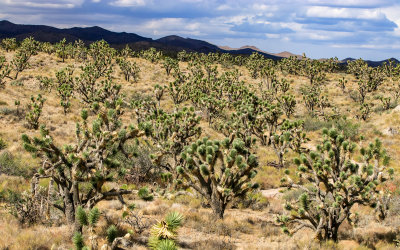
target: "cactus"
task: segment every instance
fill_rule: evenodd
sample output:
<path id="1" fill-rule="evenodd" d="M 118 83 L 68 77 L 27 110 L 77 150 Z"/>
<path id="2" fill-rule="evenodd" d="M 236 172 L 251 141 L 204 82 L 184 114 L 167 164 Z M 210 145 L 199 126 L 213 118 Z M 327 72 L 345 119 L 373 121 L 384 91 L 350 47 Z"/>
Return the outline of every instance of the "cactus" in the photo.
<path id="1" fill-rule="evenodd" d="M 182 154 L 184 165 L 177 167 L 177 171 L 183 180 L 210 203 L 212 209 L 215 216 L 219 218 L 223 218 L 224 212 L 228 204 L 233 198 L 245 196 L 247 192 L 258 187 L 257 183 L 252 183 L 252 178 L 257 174 L 258 161 L 257 157 L 246 148 L 242 140 L 232 136 L 221 141 L 215 140 L 211 140 L 206 137 L 187 147 Z"/>
<path id="2" fill-rule="evenodd" d="M 290 214 L 277 217 L 277 222 L 281 224 L 284 231 L 291 234 L 302 228 L 309 228 L 315 231 L 315 238 L 322 240 L 338 240 L 338 230 L 343 221 L 350 218 L 352 208 L 355 204 L 375 207 L 380 203 L 382 194 L 378 186 L 386 181 L 394 171 L 387 169 L 389 158 L 382 147 L 382 143 L 377 139 L 366 148 L 361 147 L 359 151 L 363 159 L 363 163 L 358 163 L 353 160 L 357 145 L 348 140 L 334 128 L 323 130 L 323 142 L 316 147 L 316 151 L 312 151 L 308 153 L 302 153 L 299 157 L 294 159 L 294 163 L 298 166 L 298 175 L 301 181 L 297 184 L 288 176 L 282 179 L 282 184 L 289 189 L 295 189 L 303 192 L 299 199 L 285 204 L 285 208 Z"/>

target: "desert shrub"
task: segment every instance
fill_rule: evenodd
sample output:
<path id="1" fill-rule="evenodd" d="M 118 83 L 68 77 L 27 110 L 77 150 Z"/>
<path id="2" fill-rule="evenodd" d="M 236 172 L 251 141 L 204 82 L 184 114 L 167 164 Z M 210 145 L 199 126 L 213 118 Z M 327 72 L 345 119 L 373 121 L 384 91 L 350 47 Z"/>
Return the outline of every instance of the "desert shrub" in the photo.
<path id="1" fill-rule="evenodd" d="M 268 199 L 265 197 L 259 192 L 256 192 L 252 191 L 254 192 L 249 192 L 244 199 L 240 200 L 238 205 L 240 209 L 241 208 L 250 208 L 253 210 L 258 210 L 260 211 L 267 207 L 268 207 L 269 203 Z"/>
<path id="2" fill-rule="evenodd" d="M 14 156 L 14 155 L 7 151 L 0 153 L 0 174 L 4 174 L 12 176 L 21 176 L 25 178 L 27 178 L 31 177 L 33 173 L 33 169 L 28 165 L 22 162 L 23 161 L 19 158 Z M 1 140 L 0 143 L 1 144 Z M 0 146 L 1 149 L 1 145 Z"/>
<path id="3" fill-rule="evenodd" d="M 40 188 L 35 196 L 26 192 L 21 193 L 15 192 L 11 190 L 7 190 L 7 192 L 3 192 L 4 199 L 6 203 L 6 207 L 9 213 L 13 215 L 18 221 L 22 225 L 32 225 L 38 223 L 44 223 L 46 219 L 44 215 L 46 209 L 45 202 L 47 195 L 44 188 Z"/>
<path id="4" fill-rule="evenodd" d="M 13 113 L 13 110 L 7 107 L 3 107 L 1 108 L 0 109 L 0 115 L 9 115 Z"/>
<path id="5" fill-rule="evenodd" d="M 7 146 L 7 144 L 4 139 L 0 138 L 0 150 L 2 150 L 6 148 Z"/>
<path id="6" fill-rule="evenodd" d="M 328 122 L 326 121 L 321 120 L 315 117 L 308 116 L 304 118 L 304 129 L 307 131 L 315 131 L 319 130 L 328 126 Z"/>
<path id="7" fill-rule="evenodd" d="M 319 120 L 318 118 L 312 117 L 306 117 L 304 120 L 304 129 L 307 131 L 315 131 L 319 130 L 323 128 L 330 128 L 334 127 L 336 128 L 341 132 L 342 132 L 345 137 L 354 140 L 358 139 L 357 136 L 359 132 L 360 123 L 355 123 L 345 117 L 341 117 L 341 118 L 328 121 Z"/>
<path id="8" fill-rule="evenodd" d="M 140 188 L 138 192 L 138 196 L 142 199 L 146 201 L 151 201 L 155 198 L 154 197 L 150 192 L 147 186 L 143 186 L 145 187 Z"/>

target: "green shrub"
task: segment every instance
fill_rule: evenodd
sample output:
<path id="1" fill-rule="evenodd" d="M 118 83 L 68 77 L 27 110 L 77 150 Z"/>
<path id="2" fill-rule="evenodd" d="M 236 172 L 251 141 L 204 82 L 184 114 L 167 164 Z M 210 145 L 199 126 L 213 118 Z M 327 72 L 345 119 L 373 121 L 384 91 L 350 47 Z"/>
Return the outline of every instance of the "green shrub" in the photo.
<path id="1" fill-rule="evenodd" d="M 16 157 L 6 150 L 5 152 L 1 153 L 0 156 L 0 174 L 4 174 L 12 176 L 21 176 L 25 178 L 27 178 L 31 177 L 33 172 L 29 165 L 24 164 L 21 160 L 20 158 Z"/>
<path id="2" fill-rule="evenodd" d="M 152 201 L 154 198 L 154 196 L 152 195 L 147 187 L 148 186 L 143 186 L 145 187 L 140 188 L 138 192 L 138 196 L 142 199 L 146 201 Z"/>
<path id="3" fill-rule="evenodd" d="M 329 121 L 324 121 L 317 118 L 311 117 L 306 117 L 304 120 L 304 129 L 307 131 L 315 131 L 319 130 L 323 128 L 330 128 L 334 127 L 338 129 L 347 138 L 349 138 L 354 141 L 358 140 L 359 128 L 360 127 L 359 123 L 355 123 L 345 117 L 341 117 L 341 118 Z"/>
<path id="4" fill-rule="evenodd" d="M 6 148 L 7 146 L 7 145 L 4 139 L 0 138 L 0 150 L 2 150 Z"/>

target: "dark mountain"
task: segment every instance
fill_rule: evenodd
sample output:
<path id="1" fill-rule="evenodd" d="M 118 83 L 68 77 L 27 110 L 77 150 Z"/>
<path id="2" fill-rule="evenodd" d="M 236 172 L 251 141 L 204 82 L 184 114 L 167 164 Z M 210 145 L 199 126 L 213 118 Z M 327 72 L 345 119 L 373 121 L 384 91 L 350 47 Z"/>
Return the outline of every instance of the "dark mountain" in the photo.
<path id="1" fill-rule="evenodd" d="M 155 40 L 137 35 L 133 33 L 119 32 L 113 32 L 97 26 L 83 28 L 77 27 L 65 29 L 61 29 L 44 25 L 27 25 L 15 24 L 5 20 L 0 22 L 0 39 L 11 37 L 15 37 L 19 41 L 31 36 L 37 40 L 43 42 L 48 42 L 55 43 L 65 38 L 69 43 L 79 39 L 88 44 L 95 41 L 103 39 L 108 42 L 112 47 L 121 48 L 128 44 L 134 50 L 138 50 L 147 49 L 151 47 L 161 50 L 169 54 L 175 54 L 180 51 L 185 50 L 189 52 L 199 52 L 206 53 L 213 52 L 228 53 L 240 55 L 248 55 L 257 51 L 250 48 L 231 50 L 225 50 L 205 41 L 177 36 L 176 35 L 168 36 Z M 267 53 L 259 52 L 269 58 L 276 59 L 280 59 L 281 57 L 274 56 Z"/>
<path id="2" fill-rule="evenodd" d="M 165 45 L 170 46 L 185 48 L 195 51 L 201 52 L 204 51 L 209 52 L 213 52 L 222 51 L 219 47 L 209 43 L 205 41 L 195 39 L 187 38 L 183 38 L 179 36 L 173 35 L 169 36 L 168 36 L 155 40 L 155 41 Z"/>
<path id="3" fill-rule="evenodd" d="M 390 59 L 391 60 L 396 64 L 399 64 L 400 62 L 400 61 L 395 58 L 391 58 L 389 59 L 378 61 L 365 60 L 369 66 L 373 67 L 377 67 L 385 63 L 388 63 Z M 341 63 L 346 64 L 351 61 L 357 60 L 358 59 L 350 58 L 346 58 L 342 60 L 341 59 Z"/>
<path id="4" fill-rule="evenodd" d="M 70 42 L 80 39 L 87 43 L 103 39 L 112 44 L 124 44 L 142 41 L 150 41 L 153 39 L 143 37 L 136 34 L 123 32 L 119 33 L 109 31 L 97 26 L 85 28 L 80 28 L 76 27 L 67 29 L 60 29 L 43 25 L 25 25 L 15 24 L 8 21 L 0 21 L 0 39 L 8 37 L 14 37 L 21 40 L 32 35 L 37 40 L 43 42 L 49 42 L 53 43 L 65 38 Z"/>
<path id="5" fill-rule="evenodd" d="M 0 40 L 4 38 L 14 37 L 19 41 L 31 36 L 37 40 L 43 42 L 48 42 L 55 43 L 65 38 L 69 43 L 79 39 L 88 44 L 95 41 L 103 39 L 116 48 L 122 48 L 128 44 L 132 50 L 140 50 L 147 49 L 151 47 L 161 50 L 166 54 L 173 55 L 180 51 L 185 50 L 189 52 L 198 52 L 207 53 L 212 52 L 229 53 L 235 55 L 249 55 L 254 52 L 258 52 L 268 58 L 278 60 L 293 54 L 288 52 L 284 52 L 276 54 L 265 52 L 253 46 L 245 46 L 235 49 L 224 46 L 219 47 L 208 42 L 200 40 L 182 37 L 174 35 L 168 36 L 155 40 L 137 35 L 133 33 L 119 32 L 113 32 L 97 26 L 84 28 L 78 27 L 62 29 L 44 25 L 27 25 L 15 24 L 8 21 L 4 20 L 0 22 Z M 366 61 L 371 66 L 378 66 L 390 59 L 380 61 Z M 341 64 L 346 64 L 347 62 L 356 59 L 350 58 L 343 59 Z M 392 58 L 395 62 L 400 63 L 397 59 Z"/>

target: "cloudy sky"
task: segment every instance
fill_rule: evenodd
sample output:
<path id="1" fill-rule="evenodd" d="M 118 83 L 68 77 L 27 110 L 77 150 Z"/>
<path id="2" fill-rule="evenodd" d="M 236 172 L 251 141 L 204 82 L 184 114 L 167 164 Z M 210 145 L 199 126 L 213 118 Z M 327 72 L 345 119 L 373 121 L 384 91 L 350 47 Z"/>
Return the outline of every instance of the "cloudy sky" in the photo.
<path id="1" fill-rule="evenodd" d="M 97 25 L 113 31 L 123 31 L 136 33 L 143 36 L 154 38 L 175 34 L 181 36 L 206 40 L 217 45 L 227 45 L 233 47 L 239 47 L 245 45 L 253 45 L 269 52 L 289 51 L 298 54 L 305 52 L 310 57 L 317 58 L 338 56 L 339 58 L 352 57 L 377 60 L 392 57 L 400 58 L 400 0 L 235 0 L 27 0 L 0 0 L 0 18 L 22 24 L 44 24 L 58 27 L 91 26 Z"/>

